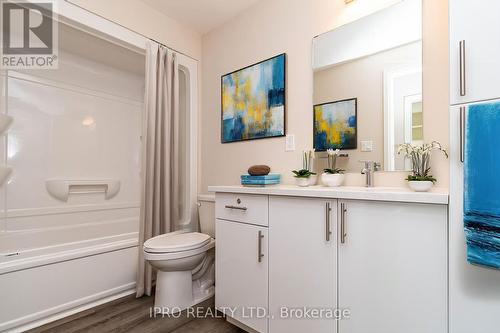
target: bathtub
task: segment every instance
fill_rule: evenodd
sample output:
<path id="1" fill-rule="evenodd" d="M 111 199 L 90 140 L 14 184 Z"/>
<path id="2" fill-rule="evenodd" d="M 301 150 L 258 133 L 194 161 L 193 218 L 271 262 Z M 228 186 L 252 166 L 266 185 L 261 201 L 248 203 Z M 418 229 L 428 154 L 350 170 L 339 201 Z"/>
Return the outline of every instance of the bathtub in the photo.
<path id="1" fill-rule="evenodd" d="M 0 105 L 0 112 L 11 116 L 13 121 L 6 135 L 0 136 L 0 163 L 12 167 L 12 174 L 0 188 L 0 331 L 23 331 L 111 300 L 135 292 L 138 255 L 139 205 L 141 189 L 140 173 L 141 157 L 141 125 L 144 91 L 144 56 L 115 41 L 130 33 L 120 27 L 101 22 L 94 28 L 87 30 L 85 25 L 68 20 L 71 24 L 58 23 L 59 43 L 59 68 L 54 71 L 25 70 L 21 71 L 10 70 L 0 73 L 0 93 L 5 98 Z M 62 1 L 58 10 L 63 9 L 76 18 L 87 18 L 81 22 L 96 24 L 99 19 Z M 50 184 L 71 183 L 62 197 Z M 98 32 L 104 26 L 120 36 L 116 38 Z M 83 45 L 92 50 L 92 56 L 72 45 Z M 118 54 L 122 64 L 110 63 L 107 59 L 115 59 Z"/>
<path id="2" fill-rule="evenodd" d="M 128 205 L 121 207 L 111 207 L 104 209 L 75 210 L 44 215 L 39 212 L 28 214 L 24 212 L 10 212 L 7 221 L 23 228 L 0 233 L 0 331 L 18 332 L 23 331 L 135 292 L 138 248 L 138 207 Z M 34 221 L 38 221 L 38 225 L 44 224 L 44 228 L 26 228 L 26 226 L 37 226 Z"/>

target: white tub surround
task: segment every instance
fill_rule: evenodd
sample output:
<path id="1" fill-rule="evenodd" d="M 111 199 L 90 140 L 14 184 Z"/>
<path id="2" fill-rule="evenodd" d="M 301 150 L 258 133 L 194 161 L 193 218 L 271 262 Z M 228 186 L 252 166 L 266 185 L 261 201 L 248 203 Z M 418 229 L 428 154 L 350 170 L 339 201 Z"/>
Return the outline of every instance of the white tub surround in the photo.
<path id="1" fill-rule="evenodd" d="M 309 187 L 281 186 L 261 188 L 250 188 L 238 186 L 215 186 L 208 189 L 216 193 L 216 307 L 227 315 L 228 320 L 252 332 L 267 333 L 289 332 L 342 333 L 371 332 L 398 333 L 447 332 L 447 293 L 448 287 L 447 264 L 448 194 L 444 189 L 418 194 L 405 188 Z M 301 317 L 294 309 L 316 309 L 320 311 L 349 310 L 350 316 L 338 320 L 324 314 L 316 318 Z M 261 316 L 264 308 L 268 316 Z"/>
<path id="2" fill-rule="evenodd" d="M 0 153 L 2 164 L 12 167 L 12 174 L 0 189 L 0 309 L 0 331 L 20 332 L 134 292 L 136 284 L 140 181 L 140 159 L 141 115 L 144 91 L 144 59 L 134 34 L 119 26 L 108 22 L 64 1 L 59 1 L 56 7 L 59 38 L 59 69 L 51 71 L 24 70 L 0 72 L 2 101 L 0 111 L 13 119 L 7 134 L 0 138 Z"/>
<path id="3" fill-rule="evenodd" d="M 277 185 L 279 186 L 261 187 L 227 186 L 208 186 L 209 192 L 224 193 L 231 193 L 254 194 L 270 195 L 304 197 L 326 198 L 337 199 L 347 199 L 402 202 L 415 203 L 444 204 L 448 204 L 448 190 L 443 188 L 435 188 L 428 192 L 422 193 L 413 192 L 409 188 L 399 187 L 367 187 L 345 186 L 335 187 L 313 186 L 305 188 L 300 188 L 293 185 Z"/>

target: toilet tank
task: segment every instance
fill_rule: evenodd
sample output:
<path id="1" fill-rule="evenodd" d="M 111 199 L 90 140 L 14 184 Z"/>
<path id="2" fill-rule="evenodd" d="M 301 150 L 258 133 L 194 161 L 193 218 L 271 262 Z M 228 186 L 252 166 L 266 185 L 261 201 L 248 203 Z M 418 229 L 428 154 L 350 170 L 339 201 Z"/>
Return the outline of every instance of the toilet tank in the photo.
<path id="1" fill-rule="evenodd" d="M 215 238 L 215 195 L 198 195 L 198 210 L 199 216 L 200 232 L 206 234 L 210 235 L 211 237 Z"/>

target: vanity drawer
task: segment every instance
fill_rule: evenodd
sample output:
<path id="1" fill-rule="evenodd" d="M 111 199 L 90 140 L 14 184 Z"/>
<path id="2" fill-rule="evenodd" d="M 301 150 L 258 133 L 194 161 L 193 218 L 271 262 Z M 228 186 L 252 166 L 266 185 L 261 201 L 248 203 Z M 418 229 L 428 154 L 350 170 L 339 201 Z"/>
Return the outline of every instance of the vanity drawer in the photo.
<path id="1" fill-rule="evenodd" d="M 233 194 L 231 193 L 216 193 L 216 218 L 264 226 L 268 226 L 268 195 L 263 195 Z"/>

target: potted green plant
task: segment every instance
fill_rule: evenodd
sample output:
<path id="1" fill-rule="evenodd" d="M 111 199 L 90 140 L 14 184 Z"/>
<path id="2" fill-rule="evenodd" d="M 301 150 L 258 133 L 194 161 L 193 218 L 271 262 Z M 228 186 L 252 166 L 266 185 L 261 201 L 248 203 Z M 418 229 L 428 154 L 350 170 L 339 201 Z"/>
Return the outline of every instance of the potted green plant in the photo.
<path id="1" fill-rule="evenodd" d="M 309 186 L 309 177 L 315 174 L 310 171 L 306 169 L 301 169 L 299 170 L 293 170 L 294 176 L 296 180 L 296 183 L 298 186 L 305 187 Z"/>
<path id="2" fill-rule="evenodd" d="M 316 173 L 312 172 L 312 161 L 314 157 L 314 151 L 304 151 L 302 155 L 302 159 L 303 165 L 302 169 L 298 170 L 293 170 L 294 176 L 296 180 L 296 184 L 302 187 L 306 187 L 311 185 L 315 185 L 317 178 Z"/>
<path id="3" fill-rule="evenodd" d="M 336 187 L 342 185 L 345 177 L 344 172 L 345 170 L 336 167 L 336 160 L 340 153 L 339 149 L 334 150 L 332 149 L 328 149 L 327 152 L 328 163 L 328 167 L 322 171 L 324 171 L 321 177 L 321 182 L 322 180 L 323 185 L 330 187 Z"/>
<path id="4" fill-rule="evenodd" d="M 420 192 L 424 192 L 429 191 L 437 180 L 432 175 L 430 172 L 431 168 L 431 153 L 436 150 L 442 152 L 448 159 L 448 153 L 438 141 L 432 141 L 431 143 L 419 145 L 414 145 L 407 143 L 398 145 L 398 154 L 401 154 L 410 159 L 411 163 L 411 174 L 407 176 L 406 180 L 407 180 L 410 188 L 415 191 Z"/>

